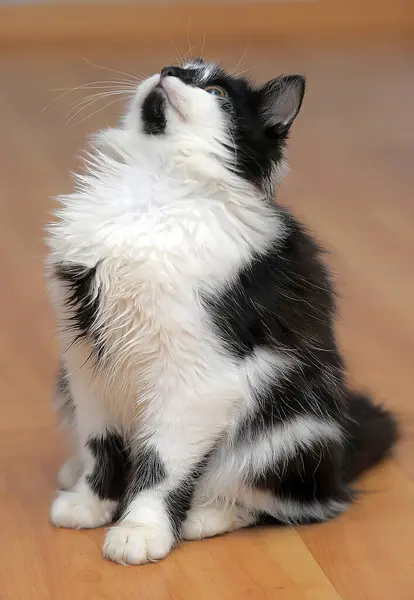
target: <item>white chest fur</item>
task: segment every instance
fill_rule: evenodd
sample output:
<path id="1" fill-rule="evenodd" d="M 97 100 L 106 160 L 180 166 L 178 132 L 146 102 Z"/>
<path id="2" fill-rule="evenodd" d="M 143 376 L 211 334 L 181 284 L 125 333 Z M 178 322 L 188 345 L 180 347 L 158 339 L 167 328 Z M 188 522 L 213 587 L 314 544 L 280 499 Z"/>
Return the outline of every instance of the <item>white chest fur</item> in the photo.
<path id="1" fill-rule="evenodd" d="M 213 293 L 230 279 L 233 273 L 275 236 L 275 220 L 265 206 L 246 193 L 240 198 L 221 189 L 181 178 L 179 185 L 172 175 L 145 163 L 140 167 L 109 161 L 105 168 L 81 179 L 80 190 L 63 199 L 58 222 L 50 228 L 51 263 L 74 263 L 90 268 L 97 266 L 94 285 L 99 294 L 99 307 L 96 317 L 96 326 L 104 340 L 106 351 L 106 371 L 95 380 L 101 396 L 106 398 L 115 419 L 126 424 L 131 421 L 131 413 L 144 404 L 154 420 L 161 401 L 165 411 L 171 402 L 175 416 L 182 410 L 205 410 L 207 419 L 209 411 L 217 410 L 210 400 L 217 395 L 225 412 L 240 395 L 240 379 L 237 365 L 225 352 L 208 323 L 199 298 L 200 291 Z M 74 361 L 73 368 L 79 368 L 89 349 L 72 348 L 67 359 Z M 56 290 L 58 317 L 66 318 L 62 290 Z"/>

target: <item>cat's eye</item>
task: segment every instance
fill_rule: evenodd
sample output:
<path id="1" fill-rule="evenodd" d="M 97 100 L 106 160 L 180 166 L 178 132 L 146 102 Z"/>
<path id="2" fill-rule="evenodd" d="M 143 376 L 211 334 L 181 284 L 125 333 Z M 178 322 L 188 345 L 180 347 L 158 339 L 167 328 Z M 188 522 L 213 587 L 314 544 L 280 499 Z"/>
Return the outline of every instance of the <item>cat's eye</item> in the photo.
<path id="1" fill-rule="evenodd" d="M 222 87 L 215 85 L 210 85 L 203 88 L 206 92 L 210 94 L 218 97 L 225 98 L 229 95 L 227 93 Z"/>

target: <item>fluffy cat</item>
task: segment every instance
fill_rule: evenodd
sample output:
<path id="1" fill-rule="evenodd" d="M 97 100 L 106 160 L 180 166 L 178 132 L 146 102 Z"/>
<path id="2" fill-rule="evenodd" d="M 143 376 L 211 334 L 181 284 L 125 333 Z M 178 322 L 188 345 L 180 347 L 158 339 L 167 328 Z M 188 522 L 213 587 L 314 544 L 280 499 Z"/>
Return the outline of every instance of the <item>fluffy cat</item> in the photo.
<path id="1" fill-rule="evenodd" d="M 71 435 L 72 455 L 59 472 L 60 491 L 51 508 L 51 521 L 56 527 L 93 528 L 117 521 L 105 536 L 104 556 L 119 563 L 137 564 L 164 558 L 180 539 L 198 539 L 265 522 L 295 524 L 324 521 L 342 513 L 353 500 L 352 479 L 385 456 L 398 437 L 394 416 L 346 386 L 343 362 L 334 338 L 335 303 L 329 273 L 323 263 L 319 246 L 287 211 L 274 203 L 275 190 L 285 167 L 284 150 L 290 128 L 301 107 L 306 82 L 300 75 L 280 76 L 258 88 L 243 78 L 232 77 L 217 65 L 198 60 L 165 68 L 139 85 L 120 126 L 97 134 L 84 174 L 78 176 L 75 192 L 62 198 L 56 222 L 49 227 L 49 281 L 60 330 L 62 357 L 56 401 Z"/>

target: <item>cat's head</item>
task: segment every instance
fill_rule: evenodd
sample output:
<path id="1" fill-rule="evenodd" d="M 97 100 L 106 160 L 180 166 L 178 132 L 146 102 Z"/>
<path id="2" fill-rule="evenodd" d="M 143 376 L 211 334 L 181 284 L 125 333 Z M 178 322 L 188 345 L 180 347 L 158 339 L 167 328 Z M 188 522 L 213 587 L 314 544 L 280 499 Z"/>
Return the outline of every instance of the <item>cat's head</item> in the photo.
<path id="1" fill-rule="evenodd" d="M 263 188 L 272 187 L 283 164 L 283 153 L 289 130 L 301 107 L 305 89 L 305 78 L 299 75 L 280 76 L 259 87 L 254 86 L 244 78 L 232 76 L 217 65 L 198 59 L 179 66 L 168 66 L 139 85 L 122 126 L 135 136 L 138 144 L 159 156 L 163 160 L 171 159 L 177 164 L 203 177 L 221 180 L 239 178 Z"/>

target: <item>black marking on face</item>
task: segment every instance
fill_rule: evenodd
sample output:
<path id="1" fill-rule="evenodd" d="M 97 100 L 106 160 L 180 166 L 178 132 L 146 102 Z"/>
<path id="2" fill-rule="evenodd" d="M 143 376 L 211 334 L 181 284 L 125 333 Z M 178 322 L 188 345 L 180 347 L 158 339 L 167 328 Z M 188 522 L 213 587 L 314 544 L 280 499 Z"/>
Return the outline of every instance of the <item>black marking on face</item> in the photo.
<path id="1" fill-rule="evenodd" d="M 160 135 L 165 133 L 167 121 L 165 113 L 166 107 L 166 101 L 162 93 L 158 88 L 154 88 L 145 99 L 142 105 L 141 114 L 144 133 L 151 135 Z"/>
<path id="2" fill-rule="evenodd" d="M 161 78 L 172 76 L 178 78 L 185 84 L 203 89 L 216 86 L 226 91 L 222 96 L 216 94 L 217 105 L 227 116 L 230 142 L 224 145 L 234 159 L 229 160 L 228 168 L 261 188 L 274 184 L 273 172 L 275 167 L 283 160 L 283 154 L 291 124 L 299 111 L 302 102 L 305 86 L 305 79 L 298 75 L 277 78 L 260 87 L 255 87 L 245 78 L 231 76 L 218 66 L 206 63 L 200 58 L 192 61 L 186 66 L 167 66 L 162 69 Z M 155 135 L 166 132 L 165 100 L 159 92 L 153 90 L 143 103 L 142 116 L 145 132 Z M 277 115 L 278 108 L 287 111 L 292 107 L 292 117 L 284 120 Z"/>
<path id="3" fill-rule="evenodd" d="M 227 95 L 223 98 L 217 97 L 218 106 L 227 114 L 230 139 L 234 142 L 234 146 L 226 145 L 227 150 L 234 156 L 234 165 L 229 168 L 253 183 L 260 186 L 270 178 L 273 167 L 281 162 L 288 135 L 288 129 L 275 128 L 266 126 L 262 115 L 263 99 L 259 89 L 254 88 L 246 78 L 235 78 L 218 68 L 213 68 L 209 77 L 203 81 L 202 87 L 218 86 L 224 89 Z"/>

